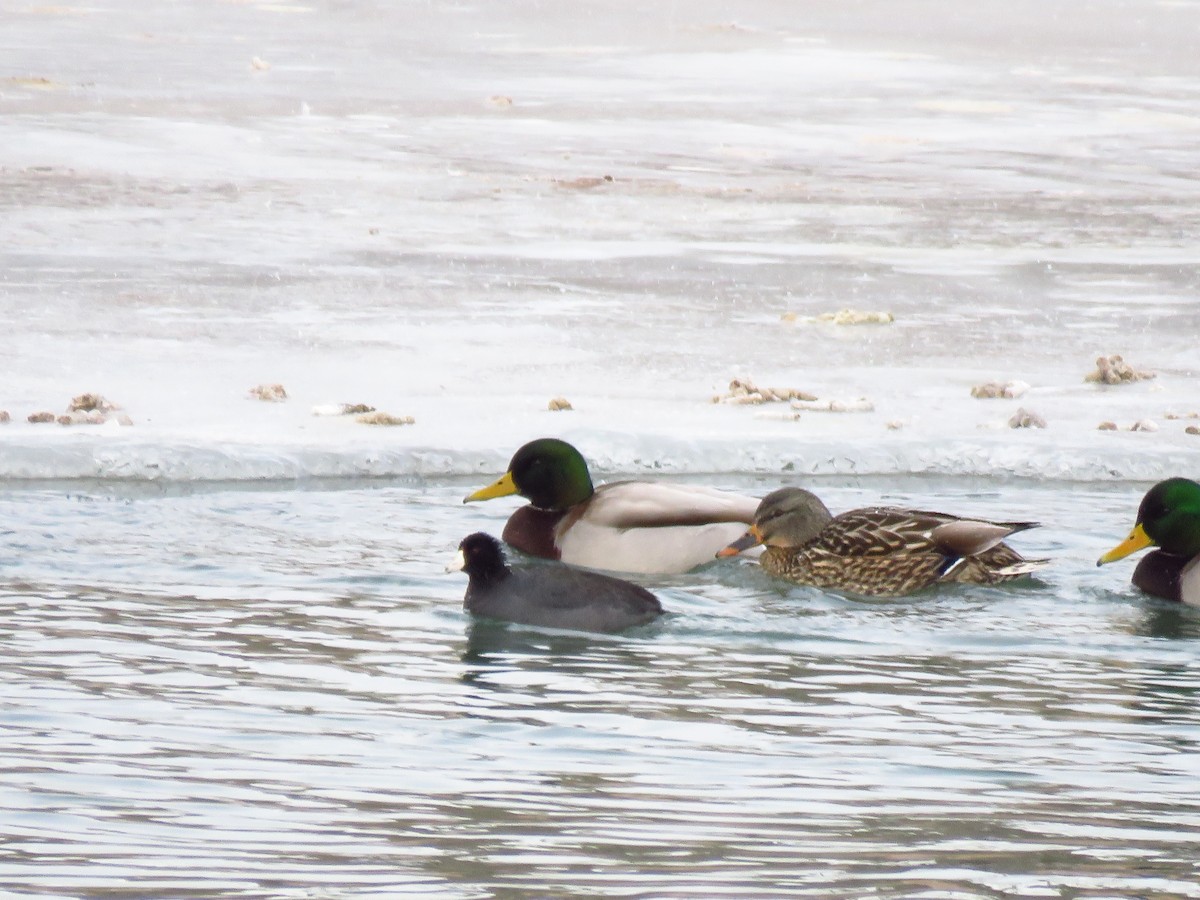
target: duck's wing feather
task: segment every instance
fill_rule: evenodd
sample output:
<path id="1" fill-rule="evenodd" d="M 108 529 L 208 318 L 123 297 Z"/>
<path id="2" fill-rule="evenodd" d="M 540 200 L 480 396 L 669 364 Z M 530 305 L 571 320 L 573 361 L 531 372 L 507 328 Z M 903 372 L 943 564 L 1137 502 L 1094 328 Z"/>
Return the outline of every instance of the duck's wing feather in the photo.
<path id="1" fill-rule="evenodd" d="M 935 529 L 953 521 L 953 517 L 919 511 L 888 507 L 872 507 L 853 510 L 839 515 L 829 522 L 813 541 L 832 554 L 846 557 L 908 555 L 934 551 L 937 547 L 931 535 Z"/>
<path id="2" fill-rule="evenodd" d="M 838 516 L 829 523 L 818 538 L 839 555 L 867 556 L 934 552 L 953 557 L 970 557 L 997 547 L 1011 533 L 1036 526 L 1036 523 L 995 523 L 982 520 L 964 519 L 938 512 L 890 507 L 870 507 L 851 511 Z"/>
<path id="3" fill-rule="evenodd" d="M 975 556 L 998 546 L 1006 538 L 1015 532 L 1030 528 L 1037 527 L 1037 523 L 995 523 L 982 520 L 954 519 L 934 528 L 931 533 L 932 541 L 951 555 L 963 557 Z"/>
<path id="4" fill-rule="evenodd" d="M 702 486 L 649 482 L 627 481 L 601 485 L 580 513 L 590 524 L 617 529 L 697 526 L 715 523 L 752 523 L 758 503 L 757 499 Z"/>
<path id="5" fill-rule="evenodd" d="M 1049 564 L 1049 559 L 1027 559 L 1004 542 L 999 544 L 976 555 L 958 558 L 943 574 L 939 581 L 978 584 L 998 584 L 1033 574 Z"/>

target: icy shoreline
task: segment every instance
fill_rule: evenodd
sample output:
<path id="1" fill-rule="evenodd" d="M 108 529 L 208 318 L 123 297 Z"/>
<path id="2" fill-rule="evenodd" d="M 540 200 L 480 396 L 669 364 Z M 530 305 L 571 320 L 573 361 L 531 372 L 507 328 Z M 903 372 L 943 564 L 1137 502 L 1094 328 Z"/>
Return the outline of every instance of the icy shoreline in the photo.
<path id="1" fill-rule="evenodd" d="M 890 434 L 873 441 L 794 437 L 712 437 L 699 441 L 662 436 L 576 431 L 566 435 L 585 451 L 598 480 L 629 476 L 710 474 L 803 476 L 856 475 L 924 475 L 1045 479 L 1073 482 L 1151 481 L 1194 470 L 1197 438 L 1135 433 L 1083 435 L 1067 440 L 1024 432 L 1019 435 L 982 434 L 974 439 L 930 440 Z M 0 437 L 0 484 L 77 479 L 188 483 L 277 480 L 453 477 L 502 472 L 514 447 L 454 447 L 421 443 L 419 439 L 373 439 L 342 443 L 156 440 L 139 437 L 75 433 L 49 439 L 32 436 Z"/>

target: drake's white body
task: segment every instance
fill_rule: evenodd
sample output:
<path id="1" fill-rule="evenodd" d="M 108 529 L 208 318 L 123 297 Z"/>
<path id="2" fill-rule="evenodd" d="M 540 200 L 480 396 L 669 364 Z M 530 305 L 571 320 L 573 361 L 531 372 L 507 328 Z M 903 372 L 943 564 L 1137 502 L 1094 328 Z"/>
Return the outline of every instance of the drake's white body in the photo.
<path id="1" fill-rule="evenodd" d="M 1180 582 L 1180 598 L 1183 603 L 1194 606 L 1200 606 L 1200 556 L 1197 556 L 1187 563 L 1181 571 Z"/>
<path id="2" fill-rule="evenodd" d="M 753 518 L 757 499 L 699 486 L 646 482 L 619 482 L 600 486 L 577 514 L 569 514 L 555 529 L 555 542 L 563 562 L 585 567 L 643 574 L 683 573 L 715 559 L 717 552 L 742 535 Z"/>

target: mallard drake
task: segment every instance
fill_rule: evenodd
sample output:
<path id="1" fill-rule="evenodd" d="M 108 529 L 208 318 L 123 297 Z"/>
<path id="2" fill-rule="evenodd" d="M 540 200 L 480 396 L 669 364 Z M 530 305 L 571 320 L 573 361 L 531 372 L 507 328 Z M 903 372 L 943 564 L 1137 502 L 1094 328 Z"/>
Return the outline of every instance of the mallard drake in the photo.
<path id="1" fill-rule="evenodd" d="M 738 536 L 752 522 L 757 499 L 703 487 L 626 480 L 594 487 L 586 461 L 575 447 L 559 439 L 545 438 L 526 443 L 513 456 L 506 473 L 496 482 L 465 497 L 464 503 L 517 494 L 531 501 L 510 516 L 501 536 L 508 544 L 527 553 L 585 567 L 644 574 L 682 573 L 713 559 L 716 552 Z"/>
<path id="2" fill-rule="evenodd" d="M 659 600 L 644 588 L 617 578 L 564 565 L 541 564 L 513 569 L 507 565 L 499 541 L 487 533 L 478 532 L 463 538 L 453 561 L 447 565 L 447 571 L 465 571 L 469 577 L 463 607 L 473 615 L 531 625 L 582 631 L 615 632 L 652 621 L 663 613 Z"/>
<path id="3" fill-rule="evenodd" d="M 1121 559 L 1147 547 L 1158 547 L 1141 559 L 1132 576 L 1132 583 L 1146 593 L 1163 598 L 1200 606 L 1200 483 L 1184 478 L 1170 478 L 1155 485 L 1143 496 L 1133 529 L 1126 539 L 1098 559 L 1097 566 Z"/>
<path id="4" fill-rule="evenodd" d="M 1003 542 L 1011 534 L 1037 526 L 1029 522 L 999 523 L 959 518 L 948 514 L 888 507 L 861 508 L 833 517 L 825 504 L 809 491 L 798 488 L 783 488 L 764 497 L 757 509 L 753 526 L 744 536 L 720 552 L 721 557 L 734 555 L 757 544 L 767 545 L 759 561 L 767 572 L 794 582 L 869 596 L 893 597 L 905 595 L 940 582 L 995 584 L 1025 576 L 1043 566 L 1047 560 L 1027 560 Z"/>

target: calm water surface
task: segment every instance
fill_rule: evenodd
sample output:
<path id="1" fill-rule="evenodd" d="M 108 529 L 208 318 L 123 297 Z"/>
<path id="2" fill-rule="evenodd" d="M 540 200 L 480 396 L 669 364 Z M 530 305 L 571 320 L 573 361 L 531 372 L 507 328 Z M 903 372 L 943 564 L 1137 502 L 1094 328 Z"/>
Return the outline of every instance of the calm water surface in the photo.
<path id="1" fill-rule="evenodd" d="M 1017 538 L 1023 551 L 1057 560 L 1039 582 L 1004 590 L 958 587 L 899 602 L 867 602 L 776 584 L 748 563 L 722 561 L 696 574 L 649 580 L 671 615 L 624 637 L 590 637 L 470 622 L 460 608 L 465 578 L 441 572 L 458 539 L 477 528 L 499 531 L 510 504 L 461 506 L 470 481 L 177 489 L 58 483 L 0 492 L 0 709 L 1 889 L 48 896 L 528 896 L 651 896 L 1200 897 L 1194 837 L 1200 825 L 1199 611 L 1143 599 L 1128 586 L 1129 567 L 1094 568 L 1094 558 L 1126 530 L 1136 488 L 960 480 L 828 480 L 815 486 L 838 509 L 882 499 L 1006 517 L 1042 512 L 1044 527 Z M 770 483 L 729 475 L 714 483 L 761 493 Z"/>

